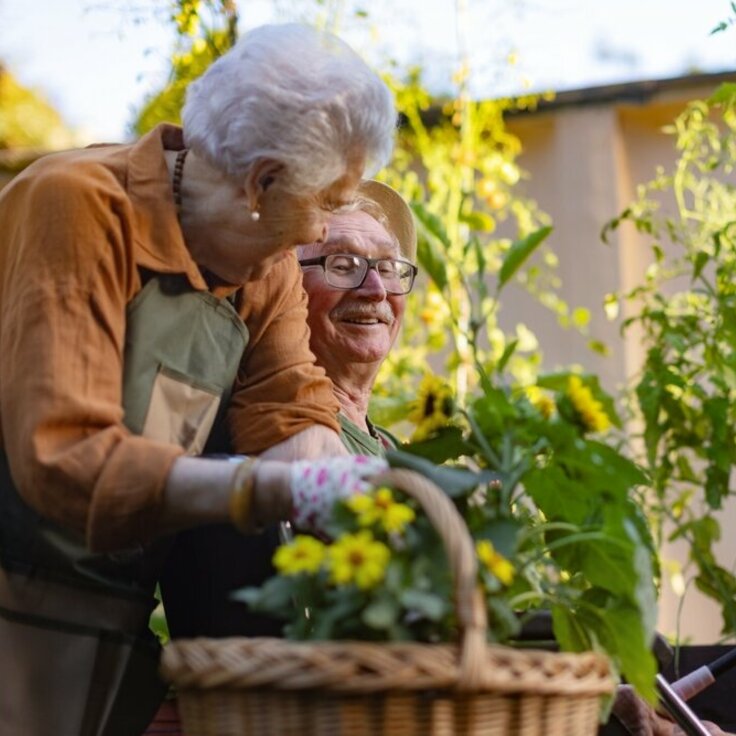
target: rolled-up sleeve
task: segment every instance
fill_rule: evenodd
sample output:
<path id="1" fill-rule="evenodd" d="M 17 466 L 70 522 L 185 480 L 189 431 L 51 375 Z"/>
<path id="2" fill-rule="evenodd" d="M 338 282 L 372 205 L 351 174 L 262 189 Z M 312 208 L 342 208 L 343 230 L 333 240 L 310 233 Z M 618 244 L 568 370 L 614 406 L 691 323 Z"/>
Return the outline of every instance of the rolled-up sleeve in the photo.
<path id="1" fill-rule="evenodd" d="M 338 431 L 337 412 L 339 407 L 330 381 L 322 368 L 316 365 L 309 347 L 309 330 L 306 323 L 307 297 L 301 286 L 301 273 L 294 254 L 290 254 L 275 266 L 264 280 L 246 285 L 243 290 L 243 315 L 251 335 L 234 389 L 228 420 L 234 451 L 241 453 L 258 453 L 316 423 Z"/>
<path id="2" fill-rule="evenodd" d="M 48 166 L 35 175 L 21 175 L 0 198 L 0 427 L 14 482 L 25 501 L 43 515 L 85 534 L 90 548 L 110 551 L 151 540 L 160 517 L 164 484 L 171 464 L 182 449 L 131 435 L 123 424 L 122 387 L 126 305 L 140 285 L 131 245 L 129 201 L 113 175 L 103 167 L 65 167 L 59 164 Z"/>

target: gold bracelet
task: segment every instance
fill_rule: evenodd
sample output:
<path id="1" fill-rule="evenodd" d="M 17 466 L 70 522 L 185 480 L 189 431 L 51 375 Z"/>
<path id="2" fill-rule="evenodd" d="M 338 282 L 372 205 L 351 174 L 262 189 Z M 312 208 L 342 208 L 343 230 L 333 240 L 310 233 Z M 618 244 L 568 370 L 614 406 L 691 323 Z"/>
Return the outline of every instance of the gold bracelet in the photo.
<path id="1" fill-rule="evenodd" d="M 251 517 L 253 506 L 253 498 L 258 458 L 250 457 L 239 463 L 234 473 L 229 500 L 229 517 L 234 526 L 240 531 L 245 533 L 253 531 L 255 526 Z"/>

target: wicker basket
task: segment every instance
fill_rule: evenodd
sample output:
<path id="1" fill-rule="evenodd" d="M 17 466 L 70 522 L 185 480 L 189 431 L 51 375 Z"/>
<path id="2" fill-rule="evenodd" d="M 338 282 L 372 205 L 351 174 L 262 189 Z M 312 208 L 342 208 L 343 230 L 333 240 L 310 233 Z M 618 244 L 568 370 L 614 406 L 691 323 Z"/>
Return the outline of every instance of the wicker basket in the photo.
<path id="1" fill-rule="evenodd" d="M 486 612 L 477 586 L 475 549 L 464 522 L 447 496 L 426 478 L 408 470 L 392 469 L 375 480 L 401 489 L 420 503 L 443 539 L 456 583 L 456 609 L 462 637 L 459 645 L 435 645 L 416 643 L 316 642 L 303 643 L 269 638 L 192 639 L 174 641 L 164 649 L 162 673 L 179 690 L 179 709 L 187 736 L 443 736 L 453 734 L 472 736 L 591 736 L 597 732 L 601 696 L 611 693 L 615 685 L 604 657 L 594 654 L 564 654 L 487 645 L 486 640 Z"/>

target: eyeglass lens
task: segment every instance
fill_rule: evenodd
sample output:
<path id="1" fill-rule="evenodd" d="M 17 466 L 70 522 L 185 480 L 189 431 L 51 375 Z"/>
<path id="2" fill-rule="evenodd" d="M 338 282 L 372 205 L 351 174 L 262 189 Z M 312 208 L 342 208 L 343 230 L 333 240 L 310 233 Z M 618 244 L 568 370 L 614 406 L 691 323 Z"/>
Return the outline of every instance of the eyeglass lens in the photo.
<path id="1" fill-rule="evenodd" d="M 324 268 L 327 282 L 334 287 L 347 289 L 360 287 L 367 276 L 369 268 L 375 268 L 386 290 L 391 293 L 398 294 L 408 293 L 411 289 L 413 282 L 414 270 L 410 264 L 399 260 L 389 259 L 367 259 L 359 255 L 333 254 L 325 258 Z"/>

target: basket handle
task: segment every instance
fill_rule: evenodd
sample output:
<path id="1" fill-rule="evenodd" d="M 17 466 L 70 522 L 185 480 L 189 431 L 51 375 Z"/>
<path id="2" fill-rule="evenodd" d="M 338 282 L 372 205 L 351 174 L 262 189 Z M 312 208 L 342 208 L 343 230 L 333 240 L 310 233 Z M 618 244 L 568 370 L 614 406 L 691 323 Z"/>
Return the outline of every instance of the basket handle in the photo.
<path id="1" fill-rule="evenodd" d="M 441 537 L 450 565 L 455 589 L 455 605 L 461 636 L 460 641 L 461 653 L 457 689 L 474 690 L 480 685 L 486 658 L 487 615 L 484 601 L 477 583 L 477 559 L 473 542 L 465 523 L 452 501 L 436 484 L 417 472 L 401 468 L 393 468 L 371 478 L 375 485 L 388 485 L 398 489 L 418 502 Z"/>

